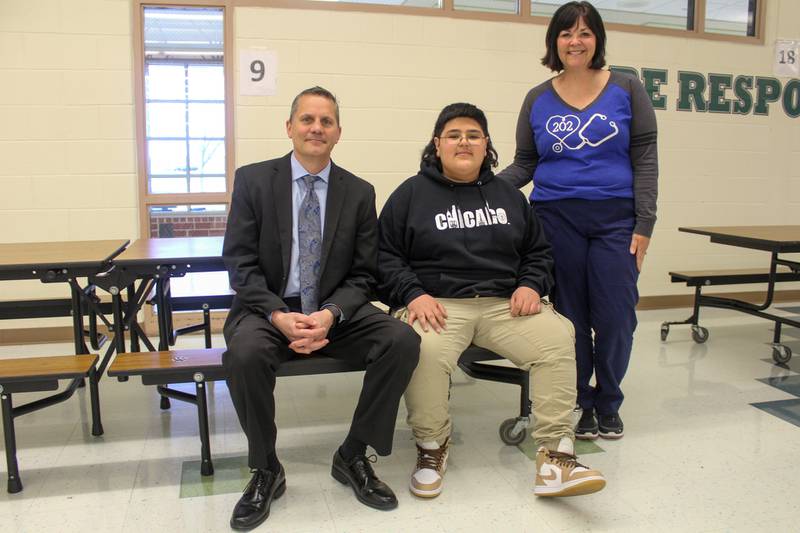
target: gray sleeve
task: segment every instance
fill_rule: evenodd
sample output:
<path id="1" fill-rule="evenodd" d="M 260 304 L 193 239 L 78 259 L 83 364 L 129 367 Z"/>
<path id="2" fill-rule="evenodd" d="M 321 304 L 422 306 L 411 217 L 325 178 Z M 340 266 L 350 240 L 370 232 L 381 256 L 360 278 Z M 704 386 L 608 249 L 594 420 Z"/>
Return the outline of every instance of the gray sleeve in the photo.
<path id="1" fill-rule="evenodd" d="M 506 180 L 519 189 L 531 181 L 539 158 L 536 148 L 530 123 L 530 115 L 534 99 L 540 92 L 536 87 L 529 92 L 523 102 L 518 118 L 516 130 L 516 149 L 513 162 L 503 170 L 496 175 L 500 178 Z"/>
<path id="2" fill-rule="evenodd" d="M 636 79 L 630 76 L 631 98 L 631 112 L 630 155 L 633 172 L 633 182 L 636 219 L 634 233 L 648 237 L 652 235 L 656 219 L 658 183 L 657 127 L 655 113 L 650 99 L 643 85 Z"/>

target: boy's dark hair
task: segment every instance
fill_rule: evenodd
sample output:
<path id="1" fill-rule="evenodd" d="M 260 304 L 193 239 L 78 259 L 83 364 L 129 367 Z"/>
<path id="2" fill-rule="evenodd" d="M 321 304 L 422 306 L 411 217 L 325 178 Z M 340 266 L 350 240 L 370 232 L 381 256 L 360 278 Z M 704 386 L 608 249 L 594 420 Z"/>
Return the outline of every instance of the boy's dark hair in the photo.
<path id="1" fill-rule="evenodd" d="M 435 165 L 441 170 L 441 160 L 437 154 L 434 139 L 440 137 L 446 124 L 450 121 L 457 118 L 469 118 L 474 120 L 478 123 L 487 139 L 486 156 L 481 166 L 481 170 L 496 167 L 498 163 L 498 155 L 492 144 L 488 129 L 488 122 L 484 112 L 473 104 L 465 103 L 454 103 L 448 105 L 443 108 L 438 117 L 434 127 L 431 139 L 423 151 L 421 159 L 422 163 Z"/>

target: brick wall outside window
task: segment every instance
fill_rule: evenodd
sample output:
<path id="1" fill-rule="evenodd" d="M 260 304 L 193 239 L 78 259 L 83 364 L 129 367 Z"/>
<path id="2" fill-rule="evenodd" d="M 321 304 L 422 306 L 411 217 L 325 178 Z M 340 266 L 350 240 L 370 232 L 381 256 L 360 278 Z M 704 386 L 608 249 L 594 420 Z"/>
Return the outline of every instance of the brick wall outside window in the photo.
<path id="1" fill-rule="evenodd" d="M 223 214 L 192 213 L 150 213 L 150 238 L 188 237 L 213 236 L 224 236 L 227 216 Z"/>

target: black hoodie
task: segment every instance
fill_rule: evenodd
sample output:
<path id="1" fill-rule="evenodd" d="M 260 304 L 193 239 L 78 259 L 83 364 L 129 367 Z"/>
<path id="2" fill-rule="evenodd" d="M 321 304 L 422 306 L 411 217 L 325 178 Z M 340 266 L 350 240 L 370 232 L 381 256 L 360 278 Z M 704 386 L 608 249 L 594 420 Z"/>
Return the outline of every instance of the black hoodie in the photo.
<path id="1" fill-rule="evenodd" d="M 393 308 L 404 306 L 422 294 L 446 298 L 466 298 L 480 296 L 510 297 L 518 286 L 531 287 L 541 296 L 548 295 L 553 283 L 550 248 L 534 213 L 523 194 L 510 183 L 495 178 L 491 170 L 483 170 L 476 181 L 469 183 L 454 182 L 445 178 L 436 166 L 423 163 L 419 174 L 408 179 L 395 190 L 386 203 L 379 218 L 379 288 L 382 300 Z"/>

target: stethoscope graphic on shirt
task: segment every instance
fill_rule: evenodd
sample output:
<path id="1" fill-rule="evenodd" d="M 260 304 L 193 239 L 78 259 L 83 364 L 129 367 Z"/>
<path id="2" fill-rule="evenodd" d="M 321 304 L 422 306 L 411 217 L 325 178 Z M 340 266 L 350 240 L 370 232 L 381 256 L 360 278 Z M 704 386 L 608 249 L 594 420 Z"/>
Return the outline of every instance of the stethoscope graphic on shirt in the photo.
<path id="1" fill-rule="evenodd" d="M 546 131 L 555 137 L 559 141 L 553 144 L 552 149 L 554 152 L 559 153 L 565 148 L 572 150 L 578 150 L 587 145 L 591 147 L 595 147 L 600 145 L 617 135 L 619 131 L 618 127 L 614 121 L 608 121 L 608 116 L 598 113 L 594 113 L 585 124 L 581 125 L 581 120 L 575 115 L 555 115 L 550 117 L 546 123 Z M 602 121 L 601 125 L 608 125 L 612 130 L 599 140 L 593 141 L 587 138 L 586 131 L 595 121 Z M 576 146 L 571 146 L 566 140 L 575 133 L 582 141 Z"/>

